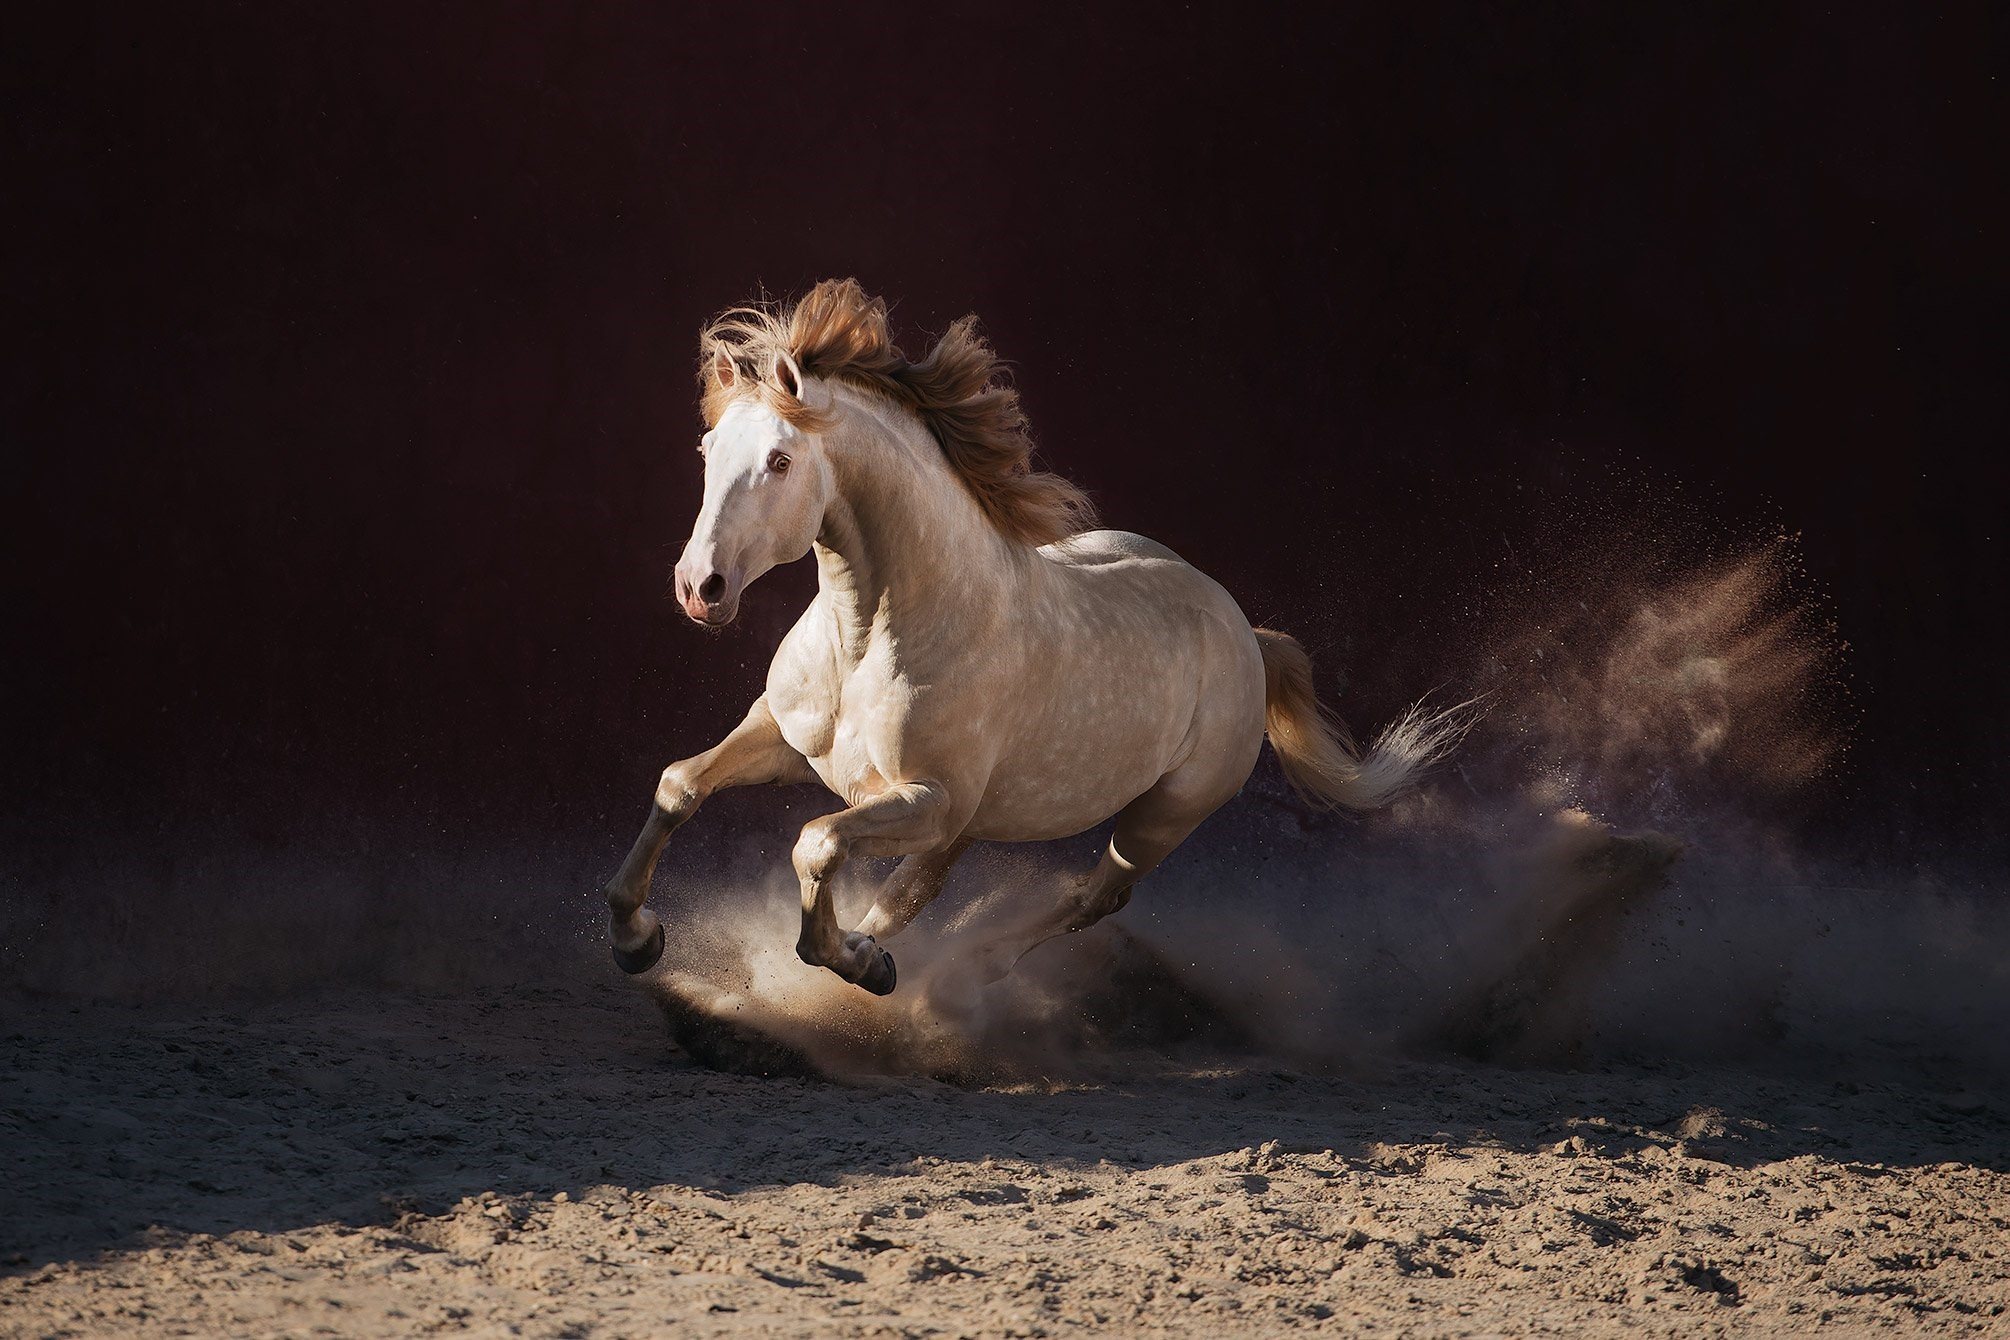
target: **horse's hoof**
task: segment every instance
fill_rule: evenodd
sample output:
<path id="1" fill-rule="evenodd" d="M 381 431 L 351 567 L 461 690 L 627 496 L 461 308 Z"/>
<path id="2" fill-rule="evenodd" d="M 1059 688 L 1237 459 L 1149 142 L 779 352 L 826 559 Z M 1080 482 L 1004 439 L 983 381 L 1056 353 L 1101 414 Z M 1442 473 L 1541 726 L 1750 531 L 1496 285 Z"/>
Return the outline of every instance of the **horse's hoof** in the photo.
<path id="1" fill-rule="evenodd" d="M 664 952 L 665 936 L 663 925 L 659 921 L 647 942 L 633 950 L 624 950 L 618 945 L 611 946 L 611 950 L 615 963 L 625 974 L 636 975 L 646 972 L 657 964 Z"/>
<path id="2" fill-rule="evenodd" d="M 876 995 L 884 996 L 893 993 L 897 983 L 897 973 L 894 959 L 890 952 L 881 949 L 863 976 L 858 980 L 857 985 Z"/>
<path id="3" fill-rule="evenodd" d="M 846 949 L 855 950 L 862 944 L 869 947 L 870 955 L 867 967 L 853 983 L 874 994 L 883 996 L 893 993 L 897 982 L 897 973 L 892 955 L 886 950 L 878 946 L 873 937 L 852 931 L 846 938 Z"/>

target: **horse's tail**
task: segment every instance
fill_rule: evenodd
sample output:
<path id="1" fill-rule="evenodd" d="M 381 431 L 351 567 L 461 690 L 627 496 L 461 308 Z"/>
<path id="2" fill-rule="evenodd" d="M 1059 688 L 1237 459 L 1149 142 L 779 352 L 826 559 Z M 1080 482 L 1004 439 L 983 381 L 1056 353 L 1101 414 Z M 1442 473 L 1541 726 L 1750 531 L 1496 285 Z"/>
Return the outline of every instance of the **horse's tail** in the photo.
<path id="1" fill-rule="evenodd" d="M 1281 632 L 1255 628 L 1266 679 L 1266 732 L 1290 783 L 1304 799 L 1321 807 L 1368 811 L 1385 805 L 1416 784 L 1430 767 L 1446 757 L 1479 717 L 1473 701 L 1437 711 L 1415 704 L 1380 733 L 1363 757 L 1344 724 L 1315 698 L 1309 655 L 1295 639 Z"/>

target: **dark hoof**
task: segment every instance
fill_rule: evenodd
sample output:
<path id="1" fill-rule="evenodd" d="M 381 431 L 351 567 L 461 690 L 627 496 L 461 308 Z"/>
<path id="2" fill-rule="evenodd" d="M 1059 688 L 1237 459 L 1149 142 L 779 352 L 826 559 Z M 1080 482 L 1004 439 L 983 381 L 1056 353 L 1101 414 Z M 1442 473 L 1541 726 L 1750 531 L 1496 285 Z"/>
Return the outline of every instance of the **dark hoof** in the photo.
<path id="1" fill-rule="evenodd" d="M 897 983 L 897 972 L 893 956 L 885 950 L 880 950 L 877 958 L 856 984 L 876 995 L 889 995 L 894 991 Z"/>
<path id="2" fill-rule="evenodd" d="M 855 948 L 861 940 L 872 946 L 873 954 L 868 966 L 863 974 L 855 980 L 855 984 L 876 995 L 884 996 L 892 993 L 897 983 L 897 973 L 893 958 L 889 952 L 879 947 L 871 937 L 852 932 L 847 938 L 847 949 Z"/>
<path id="3" fill-rule="evenodd" d="M 656 965 L 664 952 L 665 936 L 663 925 L 659 921 L 649 939 L 643 946 L 631 951 L 625 951 L 617 945 L 611 948 L 614 961 L 623 972 L 632 975 L 644 973 Z"/>

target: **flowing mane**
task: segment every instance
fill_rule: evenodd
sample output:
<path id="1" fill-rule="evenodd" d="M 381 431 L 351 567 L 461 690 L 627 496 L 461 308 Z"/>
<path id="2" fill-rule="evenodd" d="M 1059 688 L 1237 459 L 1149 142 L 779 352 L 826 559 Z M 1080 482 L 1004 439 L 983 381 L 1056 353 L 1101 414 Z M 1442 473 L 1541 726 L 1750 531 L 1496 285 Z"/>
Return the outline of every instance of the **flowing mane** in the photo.
<path id="1" fill-rule="evenodd" d="M 701 335 L 702 409 L 707 425 L 715 425 L 731 401 L 752 389 L 789 422 L 815 428 L 820 416 L 793 393 L 805 377 L 821 377 L 879 394 L 918 415 L 992 524 L 1004 535 L 1038 546 L 1095 526 L 1095 509 L 1085 493 L 1063 477 L 1032 468 L 1033 445 L 1019 399 L 972 315 L 956 320 L 923 358 L 910 363 L 892 340 L 884 300 L 867 295 L 854 279 L 823 281 L 793 303 L 749 305 L 722 312 Z"/>

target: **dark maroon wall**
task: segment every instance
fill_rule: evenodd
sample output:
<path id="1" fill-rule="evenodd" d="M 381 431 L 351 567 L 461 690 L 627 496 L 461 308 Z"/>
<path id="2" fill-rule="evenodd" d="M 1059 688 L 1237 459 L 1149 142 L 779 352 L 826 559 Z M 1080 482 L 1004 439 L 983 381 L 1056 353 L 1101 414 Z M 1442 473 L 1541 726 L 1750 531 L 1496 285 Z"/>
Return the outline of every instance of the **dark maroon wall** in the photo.
<path id="1" fill-rule="evenodd" d="M 1969 7 L 1802 10 L 1587 5 L 1423 18 L 1415 6 L 1138 10 L 1134 18 L 1022 6 L 769 6 L 245 6 L 20 19 L 7 45 L 9 301 L 23 346 L 1 366 L 9 453 L 7 832 L 35 842 L 107 813 L 175 842 L 226 829 L 276 843 L 320 813 L 436 834 L 497 826 L 626 836 L 656 768 L 737 717 L 806 577 L 783 573 L 751 592 L 745 625 L 713 638 L 679 623 L 664 583 L 695 506 L 693 335 L 711 310 L 844 273 L 893 298 L 910 334 L 976 310 L 1016 368 L 1049 462 L 1090 486 L 1116 524 L 1158 535 L 1226 581 L 1252 613 L 1346 650 L 1359 714 L 1371 718 L 1453 667 L 1498 562 L 1566 543 L 1578 496 L 1684 499 L 1678 546 L 1792 531 L 1850 642 L 1863 726 L 1830 818 L 1973 835 L 2006 781 L 2000 364 L 1989 330 L 2005 304 L 1989 19 Z"/>

